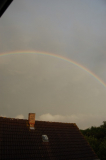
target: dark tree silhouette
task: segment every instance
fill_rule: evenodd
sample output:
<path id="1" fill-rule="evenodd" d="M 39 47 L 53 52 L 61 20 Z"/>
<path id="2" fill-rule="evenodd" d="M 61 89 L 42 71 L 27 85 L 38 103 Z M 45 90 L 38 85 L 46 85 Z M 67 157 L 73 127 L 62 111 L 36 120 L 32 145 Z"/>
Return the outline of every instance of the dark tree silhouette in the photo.
<path id="1" fill-rule="evenodd" d="M 90 145 L 97 155 L 101 160 L 106 160 L 106 121 L 103 121 L 103 124 L 98 127 L 93 126 L 90 128 L 88 128 L 84 130 L 80 130 L 81 132 L 84 136 Z"/>

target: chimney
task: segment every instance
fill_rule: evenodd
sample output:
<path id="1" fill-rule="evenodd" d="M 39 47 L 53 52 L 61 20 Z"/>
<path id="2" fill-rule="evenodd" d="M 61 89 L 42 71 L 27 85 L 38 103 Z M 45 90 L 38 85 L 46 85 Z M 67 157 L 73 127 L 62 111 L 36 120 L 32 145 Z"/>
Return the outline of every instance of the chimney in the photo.
<path id="1" fill-rule="evenodd" d="M 29 113 L 29 117 L 28 117 L 30 128 L 34 128 L 35 122 L 35 113 Z"/>

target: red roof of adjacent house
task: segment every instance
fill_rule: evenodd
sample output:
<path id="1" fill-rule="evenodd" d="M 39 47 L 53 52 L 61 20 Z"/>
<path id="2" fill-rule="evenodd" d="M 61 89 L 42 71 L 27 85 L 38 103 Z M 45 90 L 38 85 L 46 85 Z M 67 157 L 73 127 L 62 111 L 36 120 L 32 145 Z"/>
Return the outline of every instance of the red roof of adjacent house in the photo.
<path id="1" fill-rule="evenodd" d="M 77 124 L 71 123 L 63 123 L 55 122 L 35 121 L 35 129 L 30 129 L 29 126 L 28 120 L 22 119 L 18 119 L 6 118 L 0 117 L 0 160 L 33 160 L 37 159 L 37 160 L 41 159 L 46 160 L 91 160 L 96 159 L 98 158 L 94 152 L 86 141 L 76 125 Z M 47 135 L 48 137 L 49 142 L 44 142 L 42 139 L 42 135 Z"/>

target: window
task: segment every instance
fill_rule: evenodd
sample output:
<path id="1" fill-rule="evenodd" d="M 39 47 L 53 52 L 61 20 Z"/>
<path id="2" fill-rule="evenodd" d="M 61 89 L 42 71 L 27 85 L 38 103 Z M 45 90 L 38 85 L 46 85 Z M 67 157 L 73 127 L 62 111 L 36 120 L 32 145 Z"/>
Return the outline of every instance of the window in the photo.
<path id="1" fill-rule="evenodd" d="M 49 142 L 48 136 L 46 135 L 42 135 L 42 138 L 43 142 Z"/>

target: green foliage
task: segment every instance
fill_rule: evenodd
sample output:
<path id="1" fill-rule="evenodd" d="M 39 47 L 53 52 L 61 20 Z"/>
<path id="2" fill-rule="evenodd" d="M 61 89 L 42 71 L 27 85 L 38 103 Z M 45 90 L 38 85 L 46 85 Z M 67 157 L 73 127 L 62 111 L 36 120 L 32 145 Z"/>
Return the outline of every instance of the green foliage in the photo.
<path id="1" fill-rule="evenodd" d="M 98 157 L 102 158 L 100 159 L 102 160 L 106 160 L 106 138 L 104 138 L 104 139 L 101 143 L 99 147 Z"/>
<path id="2" fill-rule="evenodd" d="M 103 121 L 103 125 L 99 126 L 102 128 L 106 128 L 106 121 Z"/>
<path id="3" fill-rule="evenodd" d="M 99 149 L 100 142 L 99 141 L 99 140 L 94 137 L 91 136 L 87 137 L 89 136 L 84 136 L 90 145 L 91 147 L 95 152 L 96 153 L 98 153 Z"/>
<path id="4" fill-rule="evenodd" d="M 105 121 L 102 123 L 104 124 L 99 127 L 95 127 L 93 126 L 90 128 L 88 128 L 84 130 L 80 130 L 81 132 L 84 136 L 90 145 L 91 147 L 97 155 L 101 160 L 106 160 L 106 121 Z"/>
<path id="5" fill-rule="evenodd" d="M 93 127 L 92 125 L 92 127 L 85 130 L 79 130 L 81 131 L 83 135 L 85 135 L 89 137 L 90 136 L 94 137 L 100 140 L 101 139 L 103 139 L 106 135 L 106 126 L 102 125 L 102 127 Z"/>

